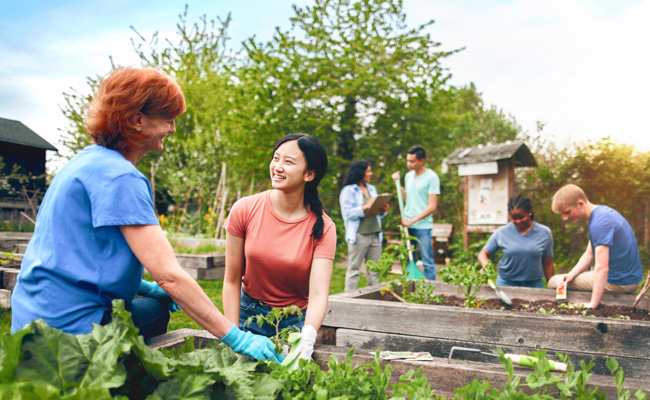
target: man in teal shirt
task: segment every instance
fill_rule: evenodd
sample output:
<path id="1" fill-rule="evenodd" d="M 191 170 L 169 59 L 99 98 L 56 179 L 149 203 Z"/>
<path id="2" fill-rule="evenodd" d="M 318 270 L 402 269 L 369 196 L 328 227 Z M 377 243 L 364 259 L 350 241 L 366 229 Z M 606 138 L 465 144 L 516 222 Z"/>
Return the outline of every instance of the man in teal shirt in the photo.
<path id="1" fill-rule="evenodd" d="M 427 279 L 435 280 L 436 276 L 431 232 L 433 227 L 432 213 L 436 210 L 440 191 L 440 185 L 438 176 L 434 171 L 425 167 L 426 151 L 420 146 L 414 146 L 407 152 L 407 166 L 409 171 L 405 176 L 404 194 L 406 202 L 401 222 L 408 230 L 409 235 L 417 238 L 420 257 L 424 266 L 424 273 Z M 393 180 L 400 180 L 400 172 L 396 171 L 392 175 Z"/>

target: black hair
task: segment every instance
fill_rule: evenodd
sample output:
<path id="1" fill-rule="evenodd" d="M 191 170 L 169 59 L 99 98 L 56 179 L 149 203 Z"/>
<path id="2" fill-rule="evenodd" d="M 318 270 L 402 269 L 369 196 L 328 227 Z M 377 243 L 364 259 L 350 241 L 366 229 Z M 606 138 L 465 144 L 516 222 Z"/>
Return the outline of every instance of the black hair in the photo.
<path id="1" fill-rule="evenodd" d="M 344 186 L 352 184 L 358 184 L 362 182 L 365 176 L 366 171 L 370 164 L 368 161 L 362 160 L 357 160 L 352 162 L 346 174 L 344 182 Z"/>
<path id="2" fill-rule="evenodd" d="M 519 194 L 510 198 L 508 202 L 508 212 L 509 212 L 515 209 L 523 210 L 530 213 L 531 220 L 534 220 L 534 216 L 533 209 L 530 199 L 520 194 Z"/>
<path id="3" fill-rule="evenodd" d="M 318 193 L 318 184 L 327 172 L 328 160 L 326 152 L 321 142 L 316 137 L 300 133 L 292 133 L 284 136 L 276 141 L 273 148 L 273 155 L 282 144 L 291 141 L 296 141 L 306 160 L 307 164 L 307 170 L 314 171 L 314 179 L 306 183 L 303 201 L 304 206 L 316 214 L 317 218 L 312 230 L 312 236 L 316 239 L 320 239 L 323 234 L 324 225 L 323 216 L 323 205 Z"/>
<path id="4" fill-rule="evenodd" d="M 418 160 L 421 160 L 426 158 L 426 153 L 423 147 L 418 145 L 415 145 L 409 149 L 407 153 L 410 154 L 414 154 Z"/>

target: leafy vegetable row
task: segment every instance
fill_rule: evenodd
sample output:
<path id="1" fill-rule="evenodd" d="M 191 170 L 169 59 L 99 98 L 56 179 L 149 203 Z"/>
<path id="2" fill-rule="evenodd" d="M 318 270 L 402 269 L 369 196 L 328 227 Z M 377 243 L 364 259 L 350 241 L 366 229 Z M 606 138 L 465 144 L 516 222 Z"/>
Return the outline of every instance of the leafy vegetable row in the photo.
<path id="1" fill-rule="evenodd" d="M 382 368 L 377 352 L 374 361 L 362 366 L 352 364 L 353 350 L 348 351 L 344 363 L 332 356 L 325 371 L 315 363 L 300 360 L 300 367 L 294 371 L 279 364 L 259 362 L 236 354 L 226 346 L 212 341 L 205 349 L 195 350 L 192 342 L 182 350 L 155 351 L 149 348 L 138 334 L 122 301 L 114 301 L 113 322 L 105 326 L 98 326 L 88 335 L 70 335 L 49 327 L 41 320 L 12 335 L 0 336 L 0 399 L 150 399 L 351 399 L 439 399 L 422 371 L 410 371 L 391 384 L 392 370 L 390 363 Z M 567 373 L 562 375 L 551 374 L 543 351 L 535 354 L 540 360 L 523 385 L 514 373 L 512 362 L 500 355 L 510 380 L 501 391 L 490 387 L 490 383 L 476 381 L 456 390 L 458 399 L 551 399 L 551 393 L 561 399 L 601 399 L 607 396 L 596 388 L 586 389 L 592 366 L 581 362 L 581 370 L 575 371 L 567 356 L 562 359 L 568 363 Z M 630 392 L 621 389 L 626 376 L 614 360 L 610 360 L 609 366 L 619 391 L 619 398 L 631 398 Z M 635 395 L 637 399 L 647 399 L 647 395 L 639 391 Z"/>

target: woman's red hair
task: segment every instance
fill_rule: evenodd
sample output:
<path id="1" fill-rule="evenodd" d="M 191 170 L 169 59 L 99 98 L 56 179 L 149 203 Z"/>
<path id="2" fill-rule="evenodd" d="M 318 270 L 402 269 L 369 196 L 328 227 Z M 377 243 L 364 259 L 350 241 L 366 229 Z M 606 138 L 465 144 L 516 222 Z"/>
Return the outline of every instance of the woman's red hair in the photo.
<path id="1" fill-rule="evenodd" d="M 140 112 L 146 115 L 173 119 L 184 112 L 186 108 L 185 98 L 179 86 L 173 78 L 162 72 L 152 68 L 117 68 L 101 81 L 98 91 L 90 106 L 87 117 L 84 121 L 90 135 L 96 143 L 105 147 L 117 150 L 140 146 L 144 138 L 135 128 L 136 115 Z"/>

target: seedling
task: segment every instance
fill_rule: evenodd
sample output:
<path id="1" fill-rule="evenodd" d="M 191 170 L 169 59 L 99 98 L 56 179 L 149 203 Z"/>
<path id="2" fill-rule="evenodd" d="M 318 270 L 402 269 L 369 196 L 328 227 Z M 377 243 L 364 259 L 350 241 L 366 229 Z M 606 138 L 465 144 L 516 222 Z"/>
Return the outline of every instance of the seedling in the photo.
<path id="1" fill-rule="evenodd" d="M 413 280 L 408 278 L 408 274 L 409 252 L 406 244 L 408 240 L 418 240 L 414 237 L 408 236 L 404 228 L 400 226 L 401 234 L 401 245 L 388 245 L 377 262 L 371 260 L 366 262 L 366 266 L 369 270 L 378 272 L 380 282 L 384 282 L 384 286 L 380 291 L 382 294 L 388 292 L 400 301 L 406 303 L 428 304 L 433 302 L 442 303 L 442 297 L 433 295 L 435 287 L 428 282 L 425 278 L 421 278 L 415 281 L 413 292 L 408 291 L 409 283 Z M 402 272 L 398 281 L 388 281 L 388 276 L 396 260 L 399 260 Z M 396 293 L 401 284 L 402 290 L 401 296 Z"/>
<path id="2" fill-rule="evenodd" d="M 459 287 L 465 298 L 465 306 L 469 308 L 480 308 L 481 302 L 476 295 L 485 281 L 495 275 L 496 270 L 492 262 L 489 260 L 484 268 L 481 268 L 480 264 L 476 263 L 452 263 L 451 265 L 440 270 L 441 277 L 445 283 L 455 284 Z"/>
<path id="3" fill-rule="evenodd" d="M 282 353 L 282 344 L 288 344 L 288 338 L 291 333 L 299 330 L 297 328 L 291 327 L 280 329 L 280 325 L 281 321 L 291 315 L 297 314 L 300 320 L 302 319 L 302 310 L 294 305 L 289 307 L 279 308 L 273 308 L 267 315 L 257 315 L 249 317 L 246 321 L 245 326 L 248 326 L 254 322 L 261 328 L 265 322 L 274 327 L 276 333 L 271 339 L 275 345 L 275 349 L 276 353 Z"/>

